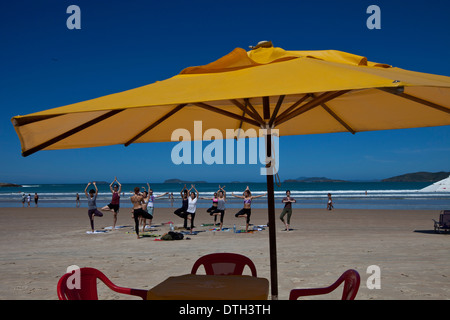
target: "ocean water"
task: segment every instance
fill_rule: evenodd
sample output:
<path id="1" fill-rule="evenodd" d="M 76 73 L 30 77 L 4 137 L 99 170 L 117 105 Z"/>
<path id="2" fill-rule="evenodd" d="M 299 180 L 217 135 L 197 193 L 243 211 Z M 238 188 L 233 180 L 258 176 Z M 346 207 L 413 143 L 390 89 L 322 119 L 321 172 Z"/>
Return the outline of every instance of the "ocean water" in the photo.
<path id="1" fill-rule="evenodd" d="M 285 194 L 286 189 L 291 191 L 291 196 L 297 200 L 293 208 L 326 208 L 328 192 L 332 194 L 334 208 L 353 209 L 391 209 L 414 210 L 450 210 L 450 192 L 420 192 L 419 190 L 432 183 L 371 182 L 332 182 L 310 183 L 290 182 L 275 186 L 275 200 L 276 208 L 284 207 L 281 201 Z M 84 194 L 85 184 L 31 184 L 16 188 L 8 187 L 0 187 L 0 207 L 22 207 L 22 194 L 31 195 L 30 207 L 34 207 L 34 193 L 39 194 L 39 207 L 76 207 L 76 193 L 80 195 L 81 207 L 87 207 L 87 202 Z M 266 183 L 219 183 L 226 186 L 227 196 L 227 208 L 240 208 L 244 205 L 242 199 L 232 197 L 231 192 L 241 196 L 248 184 L 253 195 L 258 195 L 266 192 Z M 167 192 L 173 192 L 174 198 L 173 203 L 166 196 L 155 201 L 155 207 L 170 207 L 177 208 L 181 206 L 180 191 L 184 185 L 176 183 L 152 183 L 151 187 L 156 195 Z M 146 183 L 124 183 L 122 187 L 121 208 L 131 207 L 130 197 L 135 186 L 146 187 Z M 108 204 L 111 199 L 109 184 L 98 184 L 99 192 L 96 206 L 101 207 Z M 218 188 L 218 183 L 202 183 L 195 185 L 201 197 L 211 197 Z M 267 196 L 253 200 L 252 208 L 267 208 Z M 210 207 L 212 202 L 208 200 L 199 200 L 196 207 L 204 208 Z"/>

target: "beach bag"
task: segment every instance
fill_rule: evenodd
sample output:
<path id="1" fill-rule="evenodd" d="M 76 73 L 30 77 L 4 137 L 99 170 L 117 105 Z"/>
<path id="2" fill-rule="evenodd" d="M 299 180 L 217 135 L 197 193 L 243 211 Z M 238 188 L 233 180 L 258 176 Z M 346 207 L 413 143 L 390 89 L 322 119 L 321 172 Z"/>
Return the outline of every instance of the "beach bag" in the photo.
<path id="1" fill-rule="evenodd" d="M 184 238 L 183 234 L 176 232 L 169 231 L 171 232 L 164 234 L 161 238 L 161 240 L 182 240 Z"/>
<path id="2" fill-rule="evenodd" d="M 173 240 L 181 240 L 185 237 L 184 236 L 182 233 L 170 231 L 168 234 L 172 237 Z"/>
<path id="3" fill-rule="evenodd" d="M 170 236 L 167 232 L 167 234 L 164 234 L 161 238 L 161 240 L 173 240 L 171 236 L 171 234 Z"/>

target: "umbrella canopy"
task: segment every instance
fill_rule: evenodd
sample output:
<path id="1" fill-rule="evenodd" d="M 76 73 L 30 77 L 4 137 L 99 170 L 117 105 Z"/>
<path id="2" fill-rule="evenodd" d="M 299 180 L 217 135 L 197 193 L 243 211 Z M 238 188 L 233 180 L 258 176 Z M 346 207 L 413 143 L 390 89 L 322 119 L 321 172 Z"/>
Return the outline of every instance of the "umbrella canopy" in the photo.
<path id="1" fill-rule="evenodd" d="M 203 130 L 213 128 L 221 130 L 225 138 L 225 130 L 240 127 L 245 131 L 249 128 L 258 128 L 267 122 L 279 130 L 280 135 L 310 134 L 347 131 L 352 133 L 364 131 L 446 125 L 450 125 L 450 77 L 441 76 L 409 71 L 387 65 L 370 62 L 364 57 L 338 51 L 286 51 L 280 48 L 262 47 L 247 52 L 238 48 L 216 61 L 204 66 L 187 68 L 172 78 L 134 89 L 86 101 L 23 116 L 17 116 L 11 119 L 22 144 L 22 154 L 26 156 L 40 150 L 48 150 L 102 146 L 118 144 L 171 141 L 171 135 L 174 128 L 185 128 L 192 131 L 192 126 L 185 126 L 195 120 L 203 120 Z M 264 118 L 264 105 L 268 105 L 269 117 Z"/>
<path id="2" fill-rule="evenodd" d="M 21 142 L 23 155 L 27 156 L 40 150 L 48 150 L 91 147 L 122 144 L 171 141 L 172 132 L 179 127 L 189 130 L 192 138 L 196 140 L 191 123 L 202 120 L 202 129 L 220 129 L 224 138 L 228 129 L 241 129 L 247 136 L 251 136 L 251 128 L 277 128 L 279 135 L 289 135 L 337 132 L 352 132 L 419 127 L 450 125 L 450 77 L 409 71 L 383 64 L 371 62 L 364 57 L 334 50 L 318 51 L 289 51 L 273 47 L 269 41 L 248 51 L 238 48 L 227 55 L 207 65 L 187 68 L 172 78 L 134 89 L 86 101 L 23 116 L 12 117 L 12 122 Z M 272 300 L 278 298 L 273 176 L 269 171 L 267 177 Z M 266 148 L 268 160 L 271 158 L 271 140 L 269 131 Z"/>

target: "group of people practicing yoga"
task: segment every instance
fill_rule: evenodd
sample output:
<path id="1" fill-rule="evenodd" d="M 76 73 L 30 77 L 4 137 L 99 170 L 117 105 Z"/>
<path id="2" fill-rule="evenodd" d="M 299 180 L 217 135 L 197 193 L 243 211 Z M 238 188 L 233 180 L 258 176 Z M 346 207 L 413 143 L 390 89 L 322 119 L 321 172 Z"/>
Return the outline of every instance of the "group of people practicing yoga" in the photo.
<path id="1" fill-rule="evenodd" d="M 183 227 L 193 232 L 194 226 L 194 222 L 197 206 L 197 199 L 212 200 L 212 206 L 206 210 L 210 215 L 214 217 L 214 225 L 216 225 L 218 216 L 220 223 L 220 230 L 222 230 L 226 207 L 226 195 L 225 186 L 219 186 L 218 192 L 215 192 L 212 198 L 200 197 L 198 191 L 192 183 L 190 190 L 185 185 L 180 192 L 182 202 L 182 206 L 173 213 L 184 220 Z M 143 187 L 143 191 L 138 187 L 134 187 L 134 192 L 130 199 L 132 203 L 132 217 L 135 222 L 135 231 L 139 239 L 139 227 L 142 226 L 142 231 L 144 231 L 148 219 L 150 227 L 153 218 L 154 206 L 154 200 L 168 194 L 169 192 L 156 196 L 153 195 L 153 191 L 147 182 L 147 190 Z M 112 196 L 111 202 L 99 210 L 113 212 L 113 230 L 116 228 L 117 216 L 120 206 L 120 195 L 122 188 L 116 177 L 110 185 Z M 246 233 L 248 231 L 251 215 L 251 204 L 253 199 L 265 196 L 267 193 L 255 196 L 252 196 L 251 192 L 247 186 L 242 195 L 236 195 L 232 192 L 233 197 L 240 198 L 244 200 L 243 208 L 236 213 L 235 217 L 240 218 L 244 218 L 246 222 Z M 95 182 L 93 182 L 94 189 L 87 190 L 91 183 L 88 183 L 85 189 L 85 194 L 88 201 L 88 214 L 90 221 L 92 232 L 94 232 L 94 217 L 102 217 L 103 213 L 97 209 L 96 202 L 98 193 L 98 189 Z M 279 218 L 286 224 L 286 231 L 289 231 L 289 225 L 292 212 L 291 202 L 297 202 L 290 195 L 290 191 L 288 190 L 285 198 L 281 201 L 286 204 Z M 287 224 L 283 219 L 287 213 Z M 190 220 L 190 227 L 188 227 L 188 220 Z"/>
<path id="2" fill-rule="evenodd" d="M 197 199 L 200 197 L 194 185 L 191 185 L 191 189 L 188 190 L 184 184 L 184 188 L 180 192 L 182 200 L 182 207 L 174 211 L 174 214 L 184 219 L 184 228 L 193 230 Z M 225 209 L 226 195 L 225 186 L 219 186 L 219 190 L 215 192 L 212 198 L 201 197 L 200 199 L 209 200 L 213 200 L 212 206 L 206 210 L 212 216 L 214 216 L 214 225 L 217 221 L 218 216 L 220 220 L 220 230 L 222 230 L 226 207 Z M 250 222 L 251 212 L 251 203 L 253 199 L 265 196 L 267 193 L 256 196 L 252 196 L 248 186 L 247 187 L 242 196 L 236 195 L 232 192 L 232 196 L 239 198 L 244 199 L 244 207 L 239 212 L 235 214 L 235 217 L 241 217 L 246 219 L 246 233 Z M 191 224 L 190 229 L 187 225 L 187 220 L 191 220 Z"/>
<path id="3" fill-rule="evenodd" d="M 139 226 L 142 225 L 142 231 L 144 231 L 148 218 L 150 227 L 153 218 L 154 200 L 157 198 L 165 196 L 169 192 L 156 196 L 154 196 L 149 184 L 147 183 L 148 191 L 143 187 L 144 191 L 142 193 L 139 187 L 134 187 L 134 192 L 130 199 L 132 203 L 132 217 L 135 222 L 135 229 L 138 239 L 139 237 Z M 112 229 L 115 230 L 117 220 L 117 216 L 120 206 L 120 201 L 121 185 L 116 178 L 110 185 L 110 189 L 112 193 L 112 198 L 111 203 L 101 208 L 102 211 L 113 211 L 113 224 Z M 92 232 L 94 232 L 94 216 L 102 217 L 103 213 L 97 209 L 96 202 L 98 193 L 98 189 L 95 182 L 93 182 L 94 189 L 90 189 L 88 194 L 87 190 L 91 183 L 88 183 L 85 189 L 85 194 L 88 200 L 88 214 L 90 221 Z"/>

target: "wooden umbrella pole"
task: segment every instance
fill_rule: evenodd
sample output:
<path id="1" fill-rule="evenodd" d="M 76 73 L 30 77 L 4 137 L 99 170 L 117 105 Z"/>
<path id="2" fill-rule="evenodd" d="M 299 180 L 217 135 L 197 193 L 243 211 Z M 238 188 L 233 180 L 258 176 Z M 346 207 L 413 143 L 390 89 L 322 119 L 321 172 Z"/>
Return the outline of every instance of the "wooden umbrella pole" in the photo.
<path id="1" fill-rule="evenodd" d="M 271 277 L 271 296 L 272 300 L 278 300 L 278 288 L 277 265 L 276 231 L 275 224 L 274 186 L 273 175 L 273 167 L 274 163 L 272 157 L 272 140 L 270 120 L 271 118 L 269 97 L 263 97 L 263 115 L 266 122 L 266 158 L 267 156 L 265 175 L 266 173 L 267 187 L 268 209 L 269 244 Z M 279 109 L 278 105 L 275 109 Z M 279 101 L 282 101 L 281 96 Z"/>
<path id="2" fill-rule="evenodd" d="M 277 265 L 277 257 L 276 238 L 275 215 L 274 194 L 274 190 L 273 169 L 269 167 L 266 170 L 267 187 L 268 207 L 268 212 L 269 242 L 270 258 L 271 280 L 271 296 L 272 300 L 278 300 L 278 288 Z M 271 136 L 270 129 L 268 129 L 268 133 L 266 136 L 266 154 L 269 159 L 271 158 L 272 154 Z M 266 165 L 271 165 L 271 162 Z"/>

